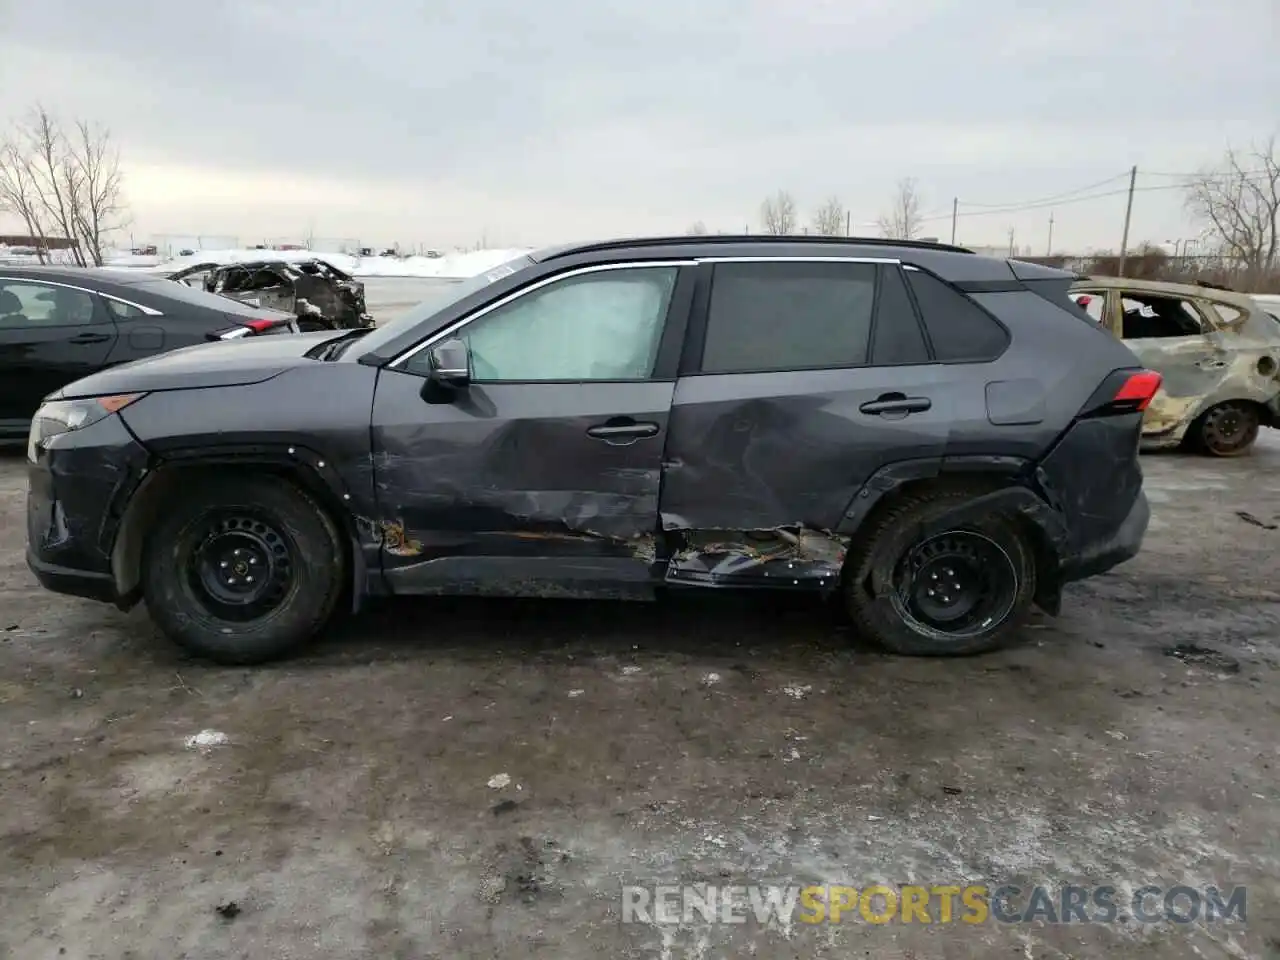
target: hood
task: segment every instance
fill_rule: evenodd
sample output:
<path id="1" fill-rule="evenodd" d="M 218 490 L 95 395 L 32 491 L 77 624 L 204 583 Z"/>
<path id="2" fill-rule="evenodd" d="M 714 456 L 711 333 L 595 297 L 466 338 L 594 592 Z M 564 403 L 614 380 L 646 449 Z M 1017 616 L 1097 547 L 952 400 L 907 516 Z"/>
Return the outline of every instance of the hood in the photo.
<path id="1" fill-rule="evenodd" d="M 305 357 L 306 353 L 329 340 L 342 336 L 346 332 L 340 330 L 301 334 L 283 334 L 196 345 L 108 368 L 72 383 L 50 396 L 50 400 L 197 388 L 241 386 L 263 382 L 294 366 L 318 362 Z"/>

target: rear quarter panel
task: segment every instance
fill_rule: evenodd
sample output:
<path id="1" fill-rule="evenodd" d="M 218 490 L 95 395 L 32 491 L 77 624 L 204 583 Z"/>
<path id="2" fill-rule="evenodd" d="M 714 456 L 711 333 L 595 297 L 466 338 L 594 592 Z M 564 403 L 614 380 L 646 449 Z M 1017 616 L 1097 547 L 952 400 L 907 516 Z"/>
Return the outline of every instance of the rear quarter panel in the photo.
<path id="1" fill-rule="evenodd" d="M 1135 354 L 1108 332 L 1084 317 L 1073 315 L 1029 290 L 970 294 L 973 300 L 998 317 L 1010 330 L 1014 339 L 1008 351 L 985 371 L 975 371 L 976 376 L 987 376 L 987 416 L 984 422 L 957 422 L 948 453 L 956 454 L 998 453 L 1032 458 L 1042 455 L 1072 422 L 1107 375 L 1117 369 L 1142 366 Z M 1040 408 L 1040 415 L 1035 423 L 1030 416 L 1011 419 L 1027 421 L 1004 426 L 998 423 L 1005 415 L 1004 404 L 1011 410 L 1019 403 Z"/>

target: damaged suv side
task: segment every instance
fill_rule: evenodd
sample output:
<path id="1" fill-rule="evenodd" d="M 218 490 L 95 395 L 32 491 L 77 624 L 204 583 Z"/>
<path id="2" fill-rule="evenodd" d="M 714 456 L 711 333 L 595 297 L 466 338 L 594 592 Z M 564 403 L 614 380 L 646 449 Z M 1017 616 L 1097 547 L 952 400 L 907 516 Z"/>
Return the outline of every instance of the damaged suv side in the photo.
<path id="1" fill-rule="evenodd" d="M 345 595 L 472 593 L 653 598 L 661 588 L 798 590 L 840 597 L 861 633 L 900 654 L 968 654 L 1008 643 L 1033 604 L 1057 614 L 1062 584 L 1107 570 L 1138 552 L 1149 517 L 1136 450 L 1143 413 L 1161 380 L 1070 302 L 1071 274 L 934 244 L 797 238 L 687 237 L 584 244 L 525 255 L 376 330 L 310 334 L 186 350 L 90 376 L 52 398 L 32 427 L 27 561 L 47 588 L 129 606 L 142 597 L 165 633 L 191 650 L 223 662 L 250 663 L 281 655 L 314 636 Z"/>

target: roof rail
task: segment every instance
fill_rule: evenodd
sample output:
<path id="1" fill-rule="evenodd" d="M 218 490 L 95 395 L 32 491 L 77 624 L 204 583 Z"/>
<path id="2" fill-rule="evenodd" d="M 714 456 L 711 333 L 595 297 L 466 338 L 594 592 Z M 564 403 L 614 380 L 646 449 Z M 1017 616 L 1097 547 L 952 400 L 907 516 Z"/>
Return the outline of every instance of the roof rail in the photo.
<path id="1" fill-rule="evenodd" d="M 923 240 L 901 240 L 878 237 L 874 238 L 835 236 L 748 234 L 735 235 L 715 234 L 711 235 L 691 235 L 623 238 L 561 246 L 547 252 L 544 258 L 553 259 L 574 254 L 632 247 L 679 246 L 732 244 L 802 244 L 879 246 L 936 250 L 974 255 L 974 250 L 958 246 Z"/>

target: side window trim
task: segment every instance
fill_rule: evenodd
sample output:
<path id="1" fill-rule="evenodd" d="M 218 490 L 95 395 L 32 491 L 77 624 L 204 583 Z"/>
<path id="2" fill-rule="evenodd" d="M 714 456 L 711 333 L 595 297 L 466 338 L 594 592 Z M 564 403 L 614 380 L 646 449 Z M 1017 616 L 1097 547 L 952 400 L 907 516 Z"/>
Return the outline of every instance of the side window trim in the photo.
<path id="1" fill-rule="evenodd" d="M 921 273 L 929 276 L 950 289 L 957 295 L 963 298 L 971 306 L 979 311 L 1004 333 L 1005 342 L 999 353 L 991 357 L 979 359 L 952 360 L 938 359 L 936 349 L 929 334 L 929 329 L 911 282 L 906 283 L 908 294 L 915 310 L 931 356 L 935 358 L 933 362 L 954 366 L 959 365 L 991 363 L 997 360 L 1007 352 L 1013 341 L 1012 332 L 1001 320 L 962 290 L 930 271 L 911 264 L 904 263 L 902 267 L 904 271 Z"/>
<path id="2" fill-rule="evenodd" d="M 157 317 L 165 316 L 163 311 L 113 295 L 104 293 L 97 294 L 106 302 L 109 311 L 112 303 L 137 310 L 144 316 Z M 128 319 L 116 317 L 112 312 L 113 319 Z"/>
<path id="3" fill-rule="evenodd" d="M 480 307 L 436 332 L 404 351 L 387 364 L 387 369 L 418 375 L 407 368 L 413 357 L 437 343 L 455 336 L 467 326 L 498 309 L 557 282 L 575 277 L 626 269 L 675 268 L 678 272 L 663 322 L 664 326 L 659 342 L 658 355 L 652 379 L 674 379 L 674 372 L 666 376 L 658 376 L 670 348 L 666 348 L 668 329 L 674 319 L 679 319 L 675 312 L 682 304 L 687 314 L 689 304 L 687 295 L 681 295 L 686 268 L 697 266 L 694 260 L 650 260 L 595 264 L 566 270 L 544 277 Z M 552 383 L 569 381 L 502 381 L 506 383 L 525 382 Z"/>

